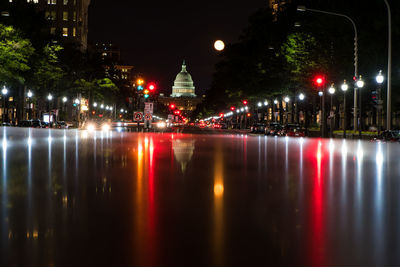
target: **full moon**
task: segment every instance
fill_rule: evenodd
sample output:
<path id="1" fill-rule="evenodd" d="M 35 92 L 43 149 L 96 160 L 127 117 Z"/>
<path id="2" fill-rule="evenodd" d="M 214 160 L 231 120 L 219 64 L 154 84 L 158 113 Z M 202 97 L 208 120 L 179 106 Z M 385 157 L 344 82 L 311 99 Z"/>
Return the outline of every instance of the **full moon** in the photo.
<path id="1" fill-rule="evenodd" d="M 221 51 L 224 50 L 225 46 L 224 42 L 220 40 L 217 40 L 216 42 L 215 40 L 214 47 L 217 51 Z"/>

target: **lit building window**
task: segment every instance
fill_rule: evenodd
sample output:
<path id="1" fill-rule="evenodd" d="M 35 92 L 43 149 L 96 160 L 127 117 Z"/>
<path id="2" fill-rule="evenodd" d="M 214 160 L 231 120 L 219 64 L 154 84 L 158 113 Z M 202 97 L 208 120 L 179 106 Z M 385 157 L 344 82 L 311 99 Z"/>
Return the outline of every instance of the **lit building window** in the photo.
<path id="1" fill-rule="evenodd" d="M 63 32 L 62 33 L 63 37 L 68 37 L 68 28 L 63 28 Z"/>
<path id="2" fill-rule="evenodd" d="M 56 33 L 56 29 L 57 28 L 54 27 L 50 28 L 50 33 L 51 35 L 55 35 Z"/>
<path id="3" fill-rule="evenodd" d="M 63 4 L 66 5 L 68 5 L 68 0 L 63 0 Z"/>
<path id="4" fill-rule="evenodd" d="M 48 4 L 51 5 L 56 5 L 57 1 L 58 0 L 47 0 Z"/>
<path id="5" fill-rule="evenodd" d="M 68 12 L 64 11 L 63 14 L 63 19 L 64 21 L 68 21 Z"/>
<path id="6" fill-rule="evenodd" d="M 73 13 L 73 20 L 75 23 L 77 16 L 77 15 L 76 11 L 74 12 Z"/>
<path id="7" fill-rule="evenodd" d="M 76 28 L 74 26 L 73 31 L 73 37 L 76 37 Z"/>

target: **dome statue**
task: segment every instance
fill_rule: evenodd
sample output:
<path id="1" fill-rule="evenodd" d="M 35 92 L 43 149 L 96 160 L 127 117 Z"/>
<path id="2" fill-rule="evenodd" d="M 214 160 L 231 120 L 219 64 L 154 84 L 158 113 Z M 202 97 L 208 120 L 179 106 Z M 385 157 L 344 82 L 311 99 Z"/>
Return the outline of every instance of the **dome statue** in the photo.
<path id="1" fill-rule="evenodd" d="M 174 86 L 172 88 L 172 93 L 171 97 L 196 97 L 194 83 L 190 74 L 187 72 L 186 65 L 185 61 L 183 61 L 182 69 L 180 73 L 178 73 L 174 82 Z"/>

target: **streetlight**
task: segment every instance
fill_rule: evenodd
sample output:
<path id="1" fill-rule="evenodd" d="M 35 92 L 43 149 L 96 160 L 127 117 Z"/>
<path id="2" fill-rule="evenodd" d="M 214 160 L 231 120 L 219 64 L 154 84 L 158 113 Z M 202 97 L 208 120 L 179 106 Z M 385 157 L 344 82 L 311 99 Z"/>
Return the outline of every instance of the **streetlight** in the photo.
<path id="1" fill-rule="evenodd" d="M 388 16 L 388 60 L 387 87 L 387 119 L 386 123 L 387 125 L 386 130 L 391 130 L 391 121 L 392 123 L 391 116 L 391 86 L 392 66 L 392 25 L 391 20 L 392 22 L 391 10 L 390 6 L 387 0 L 384 0 L 385 4 L 387 8 Z"/>
<path id="2" fill-rule="evenodd" d="M 104 104 L 101 104 L 100 108 L 103 109 L 104 109 Z"/>
<path id="3" fill-rule="evenodd" d="M 224 42 L 221 40 L 217 40 L 216 42 L 215 40 L 214 46 L 215 50 L 219 51 L 223 51 L 225 47 L 225 46 Z"/>
<path id="4" fill-rule="evenodd" d="M 346 91 L 348 90 L 348 86 L 346 82 L 346 80 L 344 80 L 344 82 L 341 86 L 341 90 L 343 91 L 344 99 L 344 123 L 343 125 L 344 133 L 343 137 L 346 138 L 346 117 L 347 119 L 346 112 Z"/>
<path id="5" fill-rule="evenodd" d="M 93 107 L 97 107 L 98 105 L 95 101 L 93 104 Z"/>
<path id="6" fill-rule="evenodd" d="M 262 103 L 260 102 L 258 102 L 257 106 L 260 107 L 262 107 Z"/>
<path id="7" fill-rule="evenodd" d="M 80 103 L 80 101 L 77 97 L 74 101 L 75 104 L 79 105 Z"/>
<path id="8" fill-rule="evenodd" d="M 331 96 L 330 111 L 330 136 L 333 137 L 333 133 L 335 122 L 335 116 L 333 108 L 333 95 L 334 95 L 336 90 L 334 86 L 334 84 L 332 84 L 328 91 Z M 332 123 L 332 119 L 333 117 L 333 122 Z M 332 115 L 333 113 L 333 116 Z"/>
<path id="9" fill-rule="evenodd" d="M 51 101 L 53 100 L 53 97 L 50 93 L 47 97 L 48 100 Z"/>
<path id="10" fill-rule="evenodd" d="M 63 103 L 65 103 L 69 100 L 68 99 L 67 97 L 63 97 L 62 100 Z"/>
<path id="11" fill-rule="evenodd" d="M 305 95 L 302 93 L 300 93 L 299 98 L 302 102 L 305 98 Z"/>
<path id="12" fill-rule="evenodd" d="M 381 88 L 382 84 L 384 81 L 384 76 L 382 75 L 382 71 L 380 70 L 378 75 L 376 77 L 376 81 L 378 84 L 377 96 L 378 95 L 377 103 L 378 123 L 377 121 L 378 127 L 378 134 L 380 134 L 381 130 L 382 110 L 382 106 L 383 102 L 381 99 Z"/>
<path id="13" fill-rule="evenodd" d="M 28 102 L 28 107 L 29 105 L 28 112 L 28 120 L 32 117 L 31 114 L 31 99 L 33 96 L 33 94 L 31 90 L 29 90 L 27 94 Z"/>
<path id="14" fill-rule="evenodd" d="M 8 89 L 4 86 L 1 92 L 3 96 L 3 122 L 5 122 L 6 118 L 6 107 L 5 109 L 6 101 L 6 96 L 8 93 Z"/>
<path id="15" fill-rule="evenodd" d="M 351 22 L 352 25 L 354 30 L 354 77 L 358 77 L 358 33 L 356 25 L 353 19 L 346 15 L 338 13 L 319 10 L 307 8 L 304 6 L 297 6 L 297 11 L 305 12 L 306 11 L 325 14 L 334 16 L 338 16 L 346 19 Z M 354 131 L 358 130 L 357 129 L 357 98 L 357 90 L 354 90 Z M 389 97 L 388 100 L 389 102 Z"/>
<path id="16" fill-rule="evenodd" d="M 264 104 L 264 106 L 268 106 L 269 102 L 268 104 L 268 101 L 265 101 Z"/>
<path id="17" fill-rule="evenodd" d="M 362 94 L 360 90 L 359 99 L 360 103 L 359 114 L 360 112 L 359 121 L 359 136 L 361 139 L 362 135 L 362 130 L 363 126 L 362 119 Z M 356 83 L 357 88 L 361 90 L 364 86 L 365 83 L 364 82 L 362 79 L 362 77 L 360 74 L 359 78 Z"/>

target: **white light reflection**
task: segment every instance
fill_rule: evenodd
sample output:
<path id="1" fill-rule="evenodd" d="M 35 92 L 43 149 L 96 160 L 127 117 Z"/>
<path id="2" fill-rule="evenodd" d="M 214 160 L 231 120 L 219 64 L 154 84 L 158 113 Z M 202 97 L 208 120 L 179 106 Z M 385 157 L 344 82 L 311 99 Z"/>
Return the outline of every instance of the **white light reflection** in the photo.
<path id="1" fill-rule="evenodd" d="M 7 145 L 8 147 L 7 140 L 7 133 L 6 128 L 4 128 L 3 133 L 2 148 L 3 152 L 2 179 L 2 203 L 0 203 L 2 212 L 2 214 L 0 220 L 2 232 L 1 234 L 2 238 L 3 239 L 7 237 L 8 235 L 9 230 L 8 223 L 8 193 L 7 184 L 8 180 L 7 175 Z M 2 240 L 2 244 L 4 244 L 4 240 L 3 240 Z M 6 244 L 8 244 L 7 241 Z"/>
<path id="2" fill-rule="evenodd" d="M 374 224 L 375 228 L 373 232 L 375 236 L 374 249 L 375 256 L 374 258 L 378 261 L 383 261 L 382 256 L 384 252 L 385 247 L 384 240 L 384 225 L 385 225 L 383 221 L 385 216 L 384 213 L 384 192 L 382 177 L 383 179 L 383 170 L 384 156 L 382 150 L 382 143 L 377 143 L 378 149 L 376 156 L 376 182 L 377 184 L 375 188 L 375 202 L 374 215 L 373 217 L 375 221 Z M 376 262 L 376 266 L 382 266 L 385 265 L 381 262 Z"/>

